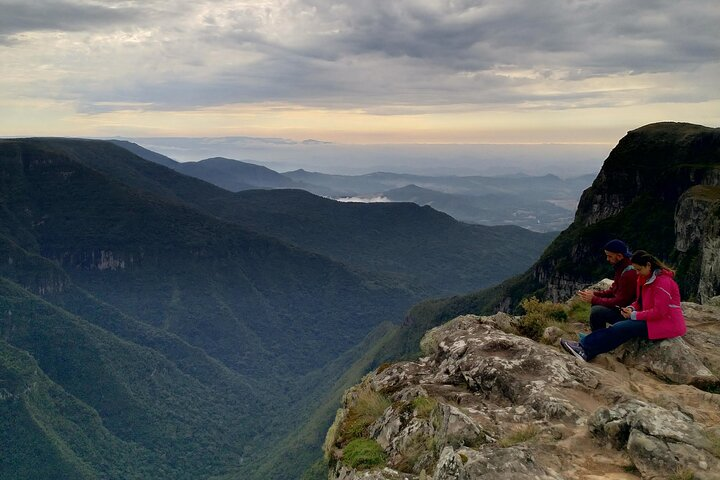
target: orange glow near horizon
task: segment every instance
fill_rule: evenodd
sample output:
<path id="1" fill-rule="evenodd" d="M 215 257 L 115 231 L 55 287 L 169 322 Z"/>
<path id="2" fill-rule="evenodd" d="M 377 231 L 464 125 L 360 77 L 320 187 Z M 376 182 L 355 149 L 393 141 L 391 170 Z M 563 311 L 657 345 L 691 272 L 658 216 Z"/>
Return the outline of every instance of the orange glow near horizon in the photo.
<path id="1" fill-rule="evenodd" d="M 472 111 L 468 109 L 423 114 L 409 113 L 386 115 L 360 110 L 333 110 L 281 104 L 230 105 L 182 111 L 167 111 L 149 110 L 149 106 L 91 114 L 77 114 L 70 103 L 42 102 L 38 101 L 26 102 L 16 100 L 12 106 L 17 116 L 10 114 L 0 120 L 1 136 L 21 136 L 150 137 L 154 136 L 177 137 L 215 137 L 238 136 L 279 137 L 297 140 L 312 139 L 348 144 L 530 144 L 545 143 L 568 144 L 613 144 L 629 130 L 657 121 L 685 121 L 713 127 L 720 109 L 720 101 L 691 105 L 683 104 L 627 107 L 570 109 L 561 110 L 517 109 L 510 111 Z"/>

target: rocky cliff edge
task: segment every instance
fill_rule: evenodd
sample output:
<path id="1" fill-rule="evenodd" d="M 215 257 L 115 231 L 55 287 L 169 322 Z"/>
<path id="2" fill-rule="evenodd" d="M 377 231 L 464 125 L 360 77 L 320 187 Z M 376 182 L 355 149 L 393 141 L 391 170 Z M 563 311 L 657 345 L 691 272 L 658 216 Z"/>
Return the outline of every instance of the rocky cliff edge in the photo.
<path id="1" fill-rule="evenodd" d="M 581 325 L 569 323 L 547 328 L 540 342 L 517 334 L 524 319 L 500 313 L 492 316 L 463 315 L 428 332 L 420 343 L 425 356 L 416 361 L 384 365 L 347 392 L 324 446 L 330 467 L 330 479 L 456 480 L 483 479 L 683 479 L 720 480 L 720 326 L 720 308 L 684 303 L 689 332 L 684 338 L 657 342 L 635 341 L 585 364 L 556 347 L 559 330 L 566 338 Z"/>

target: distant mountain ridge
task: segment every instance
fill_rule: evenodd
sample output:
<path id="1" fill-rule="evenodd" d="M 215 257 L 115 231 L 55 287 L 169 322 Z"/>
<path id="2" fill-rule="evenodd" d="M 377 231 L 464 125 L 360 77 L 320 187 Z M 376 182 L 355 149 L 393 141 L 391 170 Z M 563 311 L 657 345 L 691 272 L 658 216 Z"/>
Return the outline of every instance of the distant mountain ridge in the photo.
<path id="1" fill-rule="evenodd" d="M 134 154 L 146 160 L 171 168 L 175 169 L 180 163 L 162 154 L 152 151 L 134 143 L 126 140 L 107 140 L 110 142 L 133 153 Z"/>
<path id="2" fill-rule="evenodd" d="M 0 476 L 11 478 L 159 478 L 186 479 L 217 477 L 256 478 L 259 461 L 277 462 L 266 457 L 277 440 L 299 422 L 348 365 L 361 355 L 360 341 L 385 321 L 400 320 L 405 309 L 430 290 L 437 292 L 447 281 L 438 272 L 422 285 L 411 274 L 375 268 L 370 249 L 382 253 L 410 230 L 393 233 L 393 216 L 406 213 L 424 240 L 413 245 L 430 260 L 436 250 L 450 267 L 469 260 L 441 250 L 444 229 L 451 229 L 472 262 L 472 243 L 478 252 L 495 240 L 497 258 L 466 271 L 482 284 L 495 282 L 528 264 L 551 238 L 516 228 L 467 228 L 440 212 L 410 204 L 349 206 L 294 190 L 233 193 L 143 159 L 110 142 L 75 139 L 0 140 L 0 254 L 0 345 L 0 406 L 0 446 L 13 457 L 0 456 Z M 344 223 L 374 236 L 374 244 L 362 247 L 358 242 L 332 259 L 326 244 L 301 249 L 302 229 L 309 226 L 317 233 Z M 265 216 L 284 215 L 286 239 L 258 232 Z M 292 478 L 303 465 L 295 466 L 273 478 Z M 323 206 L 305 218 L 302 206 L 315 203 Z M 475 230 L 489 234 L 487 243 L 476 242 Z M 46 461 L 42 469 L 32 469 L 36 457 Z M 349 232 L 326 232 L 342 239 Z M 293 206 L 298 192 L 304 201 Z"/>
<path id="3" fill-rule="evenodd" d="M 220 157 L 216 157 L 194 162 L 181 163 L 177 169 L 180 172 L 204 180 L 232 191 L 237 191 L 255 188 L 299 188 L 299 184 L 281 174 L 263 166 Z"/>
<path id="4" fill-rule="evenodd" d="M 222 157 L 214 157 L 194 162 L 178 162 L 134 143 L 122 140 L 109 140 L 113 143 L 127 150 L 144 159 L 170 168 L 186 175 L 206 181 L 229 191 L 234 192 L 252 189 L 269 189 L 294 188 L 312 190 L 321 195 L 331 196 L 338 193 L 321 187 L 307 185 L 261 165 Z"/>
<path id="5" fill-rule="evenodd" d="M 518 193 L 523 192 L 533 199 L 538 195 L 559 194 L 587 186 L 593 176 L 585 175 L 565 180 L 551 174 L 540 176 L 517 175 L 492 177 L 488 176 L 429 176 L 382 172 L 376 172 L 363 175 L 338 175 L 310 172 L 301 169 L 283 173 L 288 177 L 310 184 L 333 188 L 349 195 L 359 195 L 374 194 L 413 184 L 417 186 L 446 193 L 477 195 L 497 193 Z"/>
<path id="6" fill-rule="evenodd" d="M 114 141 L 119 145 L 148 160 L 168 166 L 179 172 L 207 181 L 227 190 L 236 192 L 254 189 L 277 189 L 290 188 L 306 190 L 317 195 L 338 199 L 349 197 L 361 202 L 365 198 L 381 196 L 393 202 L 408 201 L 422 205 L 429 205 L 462 221 L 487 225 L 516 225 L 539 232 L 560 231 L 570 223 L 580 194 L 591 182 L 591 176 L 563 179 L 551 174 L 538 177 L 523 175 L 513 175 L 494 177 L 472 176 L 428 176 L 378 172 L 362 175 L 332 175 L 301 170 L 279 173 L 259 165 L 223 158 L 214 158 L 193 162 L 180 163 L 131 143 L 123 141 Z M 412 185 L 421 190 L 412 195 L 407 188 Z"/>
<path id="7" fill-rule="evenodd" d="M 492 193 L 481 195 L 455 194 L 449 194 L 421 187 L 412 184 L 407 186 L 394 189 L 383 192 L 382 197 L 394 201 L 407 201 L 422 205 L 428 205 L 440 211 L 446 212 L 461 221 L 478 224 L 489 225 L 517 225 L 530 230 L 546 232 L 551 231 L 559 231 L 566 227 L 572 218 L 572 212 L 551 202 L 547 201 L 528 199 L 521 195 L 513 193 Z M 573 202 L 566 199 L 567 203 Z"/>

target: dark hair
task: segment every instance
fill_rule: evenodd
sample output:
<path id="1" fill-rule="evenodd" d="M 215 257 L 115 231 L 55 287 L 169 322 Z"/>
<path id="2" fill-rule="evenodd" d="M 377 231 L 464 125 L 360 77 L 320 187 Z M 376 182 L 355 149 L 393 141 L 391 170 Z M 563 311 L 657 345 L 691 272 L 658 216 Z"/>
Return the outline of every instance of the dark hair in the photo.
<path id="1" fill-rule="evenodd" d="M 651 254 L 643 250 L 635 251 L 630 260 L 633 264 L 645 266 L 645 265 L 650 264 L 651 266 L 651 272 L 659 268 L 660 269 L 666 270 L 674 273 L 674 269 L 669 266 Z"/>

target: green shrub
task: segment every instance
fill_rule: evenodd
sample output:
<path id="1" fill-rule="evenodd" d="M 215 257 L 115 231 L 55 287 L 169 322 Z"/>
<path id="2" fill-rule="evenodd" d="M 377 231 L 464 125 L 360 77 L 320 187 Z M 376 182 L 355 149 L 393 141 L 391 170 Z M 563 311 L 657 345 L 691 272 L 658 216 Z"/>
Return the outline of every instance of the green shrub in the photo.
<path id="1" fill-rule="evenodd" d="M 367 469 L 385 464 L 387 457 L 381 446 L 374 439 L 357 438 L 348 443 L 343 450 L 343 462 L 350 467 L 357 469 Z"/>
<path id="2" fill-rule="evenodd" d="M 549 320 L 562 321 L 566 321 L 568 317 L 565 305 L 555 303 L 548 301 L 544 301 L 542 302 L 535 297 L 531 297 L 522 300 L 520 305 L 527 314 L 537 314 L 546 318 Z"/>
<path id="3" fill-rule="evenodd" d="M 534 313 L 532 314 L 527 314 L 521 318 L 517 326 L 517 328 L 520 334 L 533 340 L 537 341 L 541 338 L 543 333 L 549 322 L 546 318 L 538 314 Z"/>
<path id="4" fill-rule="evenodd" d="M 578 299 L 570 303 L 568 312 L 567 313 L 568 319 L 578 322 L 588 323 L 591 309 L 592 305 L 588 302 L 582 301 Z"/>
<path id="5" fill-rule="evenodd" d="M 568 317 L 566 309 L 563 305 L 547 301 L 541 302 L 535 297 L 523 299 L 520 305 L 524 309 L 525 314 L 520 320 L 517 327 L 520 334 L 537 341 L 541 338 L 545 328 L 554 322 L 566 322 Z"/>

